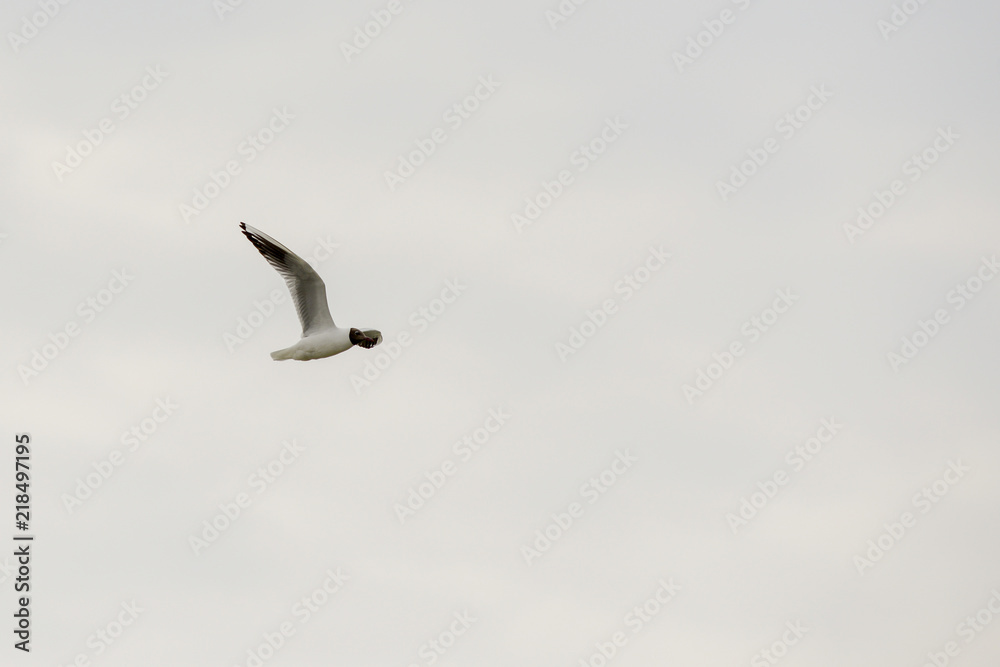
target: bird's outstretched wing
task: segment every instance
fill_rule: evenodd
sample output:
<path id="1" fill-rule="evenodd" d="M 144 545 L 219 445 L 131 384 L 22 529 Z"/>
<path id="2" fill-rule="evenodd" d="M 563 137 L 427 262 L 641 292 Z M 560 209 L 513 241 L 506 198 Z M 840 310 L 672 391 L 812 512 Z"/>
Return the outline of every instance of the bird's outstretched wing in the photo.
<path id="1" fill-rule="evenodd" d="M 303 337 L 335 326 L 329 310 L 324 282 L 313 268 L 304 260 L 276 240 L 260 231 L 241 222 L 240 227 L 243 233 L 271 265 L 284 279 L 292 296 L 302 328 Z"/>

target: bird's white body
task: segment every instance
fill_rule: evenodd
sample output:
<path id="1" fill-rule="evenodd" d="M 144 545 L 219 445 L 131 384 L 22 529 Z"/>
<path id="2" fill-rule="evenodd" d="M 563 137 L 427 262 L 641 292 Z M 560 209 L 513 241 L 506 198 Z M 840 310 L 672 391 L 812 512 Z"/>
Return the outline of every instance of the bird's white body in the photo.
<path id="1" fill-rule="evenodd" d="M 271 359 L 307 361 L 333 356 L 356 346 L 369 349 L 379 344 L 382 340 L 381 332 L 373 329 L 343 328 L 336 326 L 330 314 L 324 282 L 315 270 L 303 259 L 268 235 L 241 222 L 242 232 L 271 265 L 284 279 L 288 287 L 302 327 L 301 339 L 293 346 L 272 352 Z"/>
<path id="2" fill-rule="evenodd" d="M 353 347 L 349 337 L 349 330 L 337 327 L 304 337 L 295 344 L 287 348 L 272 352 L 271 357 L 275 360 L 297 360 L 302 361 L 318 359 L 336 355 Z"/>

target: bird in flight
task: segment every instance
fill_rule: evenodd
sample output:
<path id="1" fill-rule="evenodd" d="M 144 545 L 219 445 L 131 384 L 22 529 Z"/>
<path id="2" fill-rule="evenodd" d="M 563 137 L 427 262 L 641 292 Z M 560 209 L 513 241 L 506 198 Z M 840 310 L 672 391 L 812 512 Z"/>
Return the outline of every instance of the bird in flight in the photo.
<path id="1" fill-rule="evenodd" d="M 270 236 L 241 222 L 240 227 L 242 232 L 278 273 L 283 277 L 290 292 L 302 327 L 302 337 L 297 343 L 287 348 L 271 352 L 273 360 L 286 360 L 290 359 L 302 361 L 324 358 L 338 354 L 354 346 L 370 349 L 382 341 L 382 334 L 375 329 L 363 330 L 356 328 L 345 329 L 336 326 L 331 316 L 328 305 L 325 284 L 316 271 L 304 260 Z"/>

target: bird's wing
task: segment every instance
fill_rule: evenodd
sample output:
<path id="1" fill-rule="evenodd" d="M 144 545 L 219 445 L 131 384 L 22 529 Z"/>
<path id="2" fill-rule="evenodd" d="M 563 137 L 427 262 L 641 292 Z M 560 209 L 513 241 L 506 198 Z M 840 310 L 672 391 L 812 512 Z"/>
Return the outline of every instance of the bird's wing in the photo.
<path id="1" fill-rule="evenodd" d="M 324 282 L 310 265 L 286 247 L 266 234 L 241 222 L 240 227 L 243 233 L 271 265 L 284 279 L 292 296 L 302 328 L 303 337 L 335 326 L 329 310 Z"/>

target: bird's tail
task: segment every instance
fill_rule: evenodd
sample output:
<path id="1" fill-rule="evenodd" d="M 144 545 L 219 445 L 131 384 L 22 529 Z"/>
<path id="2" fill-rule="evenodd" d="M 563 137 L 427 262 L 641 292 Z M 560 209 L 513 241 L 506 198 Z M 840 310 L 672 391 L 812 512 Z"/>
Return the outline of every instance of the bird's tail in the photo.
<path id="1" fill-rule="evenodd" d="M 280 350 L 275 351 L 271 353 L 271 358 L 277 361 L 293 359 L 293 348 L 291 347 Z"/>

